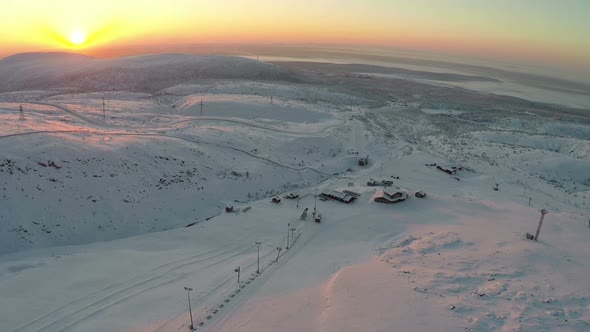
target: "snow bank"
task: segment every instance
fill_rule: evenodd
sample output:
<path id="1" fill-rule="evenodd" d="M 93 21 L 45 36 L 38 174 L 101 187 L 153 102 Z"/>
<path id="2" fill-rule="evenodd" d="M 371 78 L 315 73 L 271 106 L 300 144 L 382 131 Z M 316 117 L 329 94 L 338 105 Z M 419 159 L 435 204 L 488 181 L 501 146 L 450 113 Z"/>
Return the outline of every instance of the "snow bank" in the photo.
<path id="1" fill-rule="evenodd" d="M 559 227 L 552 227 L 541 235 L 541 242 L 529 241 L 520 233 L 501 231 L 512 228 L 526 218 L 527 209 L 505 206 L 492 207 L 506 209 L 503 217 L 492 217 L 494 212 L 478 213 L 470 217 L 464 216 L 465 222 L 462 226 L 413 226 L 410 233 L 413 237 L 381 255 L 381 260 L 390 264 L 399 276 L 403 276 L 416 292 L 446 308 L 456 317 L 462 319 L 471 331 L 529 330 L 582 331 L 590 329 L 590 284 L 584 274 L 589 264 L 580 260 L 588 254 L 588 248 L 584 248 L 584 237 Z M 569 223 L 567 214 L 549 215 L 552 223 Z M 528 228 L 533 231 L 535 224 L 532 219 Z M 554 269 L 569 272 L 565 273 L 548 272 Z M 566 236 L 570 241 L 562 242 Z"/>

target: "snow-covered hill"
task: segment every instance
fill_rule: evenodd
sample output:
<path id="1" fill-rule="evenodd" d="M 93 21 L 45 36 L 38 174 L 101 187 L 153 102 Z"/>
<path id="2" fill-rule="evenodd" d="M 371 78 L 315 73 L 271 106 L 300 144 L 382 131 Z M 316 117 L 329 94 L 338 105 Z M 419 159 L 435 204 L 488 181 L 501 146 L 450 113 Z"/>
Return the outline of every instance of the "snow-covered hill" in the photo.
<path id="1" fill-rule="evenodd" d="M 26 53 L 11 56 L 0 60 L 0 92 L 52 88 L 69 88 L 86 91 L 104 90 L 109 91 L 119 90 L 152 92 L 182 83 L 197 83 L 210 79 L 242 79 L 295 81 L 297 79 L 290 72 L 275 65 L 239 57 L 216 55 L 203 55 L 169 54 L 136 56 L 116 59 L 97 59 L 78 54 L 60 53 Z"/>
<path id="2" fill-rule="evenodd" d="M 589 198 L 588 159 L 590 153 L 587 118 L 576 113 L 576 123 L 555 117 L 549 104 L 540 112 L 498 98 L 497 110 L 474 106 L 473 92 L 440 90 L 445 97 L 466 94 L 467 106 L 451 107 L 419 86 L 400 81 L 404 94 L 397 96 L 398 86 L 372 86 L 368 79 L 337 75 L 330 84 L 295 84 L 285 81 L 275 66 L 232 58 L 167 55 L 105 60 L 58 54 L 32 65 L 39 56 L 18 56 L 3 60 L 3 68 L 19 68 L 30 77 L 43 73 L 34 90 L 0 93 L 0 331 L 187 331 L 191 320 L 184 286 L 189 287 L 194 323 L 199 330 L 214 331 L 564 331 L 587 332 L 590 328 Z M 381 204 L 372 199 L 383 190 L 367 184 L 372 178 L 394 181 L 391 190 L 408 191 L 408 200 L 394 204 Z M 347 190 L 359 198 L 351 204 L 315 198 L 322 190 Z M 541 209 L 548 209 L 539 241 L 528 240 L 524 234 L 535 231 Z M 242 80 L 262 73 L 281 80 L 259 82 Z M 435 165 L 462 166 L 456 174 L 441 172 Z M 318 224 L 310 216 L 316 205 L 323 216 Z M 414 197 L 418 189 L 428 193 L 425 198 Z M 368 165 L 359 166 L 359 159 L 368 155 Z M 331 72 L 319 72 L 315 75 L 330 79 Z"/>
<path id="3" fill-rule="evenodd" d="M 108 93 L 109 118 L 104 118 L 100 110 L 103 93 L 51 96 L 40 103 L 1 103 L 0 125 L 4 134 L 0 139 L 0 200 L 4 207 L 0 215 L 0 252 L 10 252 L 30 248 L 87 243 L 118 238 L 184 226 L 218 214 L 226 207 L 309 186 L 356 167 L 356 159 L 345 152 L 348 139 L 345 112 L 334 109 L 328 111 L 318 106 L 277 100 L 272 105 L 263 97 L 232 95 L 178 97 L 173 108 L 145 95 L 129 93 Z M 204 100 L 205 116 L 200 116 L 193 100 Z M 25 119 L 20 121 L 14 112 L 22 105 L 26 111 Z M 336 132 L 339 138 L 329 137 Z"/>

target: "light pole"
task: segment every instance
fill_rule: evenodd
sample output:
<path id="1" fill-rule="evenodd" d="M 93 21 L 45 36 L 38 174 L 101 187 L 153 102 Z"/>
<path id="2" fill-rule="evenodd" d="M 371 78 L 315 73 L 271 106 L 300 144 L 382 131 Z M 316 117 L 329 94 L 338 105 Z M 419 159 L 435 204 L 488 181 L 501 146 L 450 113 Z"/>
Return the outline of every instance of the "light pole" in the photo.
<path id="1" fill-rule="evenodd" d="M 260 248 L 261 242 L 256 241 L 255 243 L 257 246 L 257 274 L 260 274 Z"/>
<path id="2" fill-rule="evenodd" d="M 290 249 L 289 248 L 289 237 L 290 223 L 288 223 L 288 233 L 286 250 Z"/>
<path id="3" fill-rule="evenodd" d="M 317 195 L 318 197 L 317 191 L 315 195 L 314 206 L 314 211 L 316 210 L 317 204 Z"/>
<path id="4" fill-rule="evenodd" d="M 237 273 L 237 281 L 239 285 L 240 282 L 240 273 L 241 269 L 239 265 L 234 271 Z"/>
<path id="5" fill-rule="evenodd" d="M 292 240 L 292 247 L 294 243 L 294 236 L 293 234 L 296 229 L 295 227 L 291 228 L 290 228 Z"/>
<path id="6" fill-rule="evenodd" d="M 190 329 L 193 330 L 194 330 L 194 326 L 193 322 L 192 311 L 190 299 L 190 291 L 194 290 L 193 289 L 188 287 L 184 287 L 184 291 L 185 289 L 187 291 L 187 295 L 189 307 L 189 310 L 191 322 Z"/>
<path id="7" fill-rule="evenodd" d="M 542 210 L 541 211 L 541 216 L 539 222 L 534 239 L 536 241 L 538 241 L 540 231 L 541 231 L 542 224 L 544 219 L 544 217 L 548 212 L 548 211 L 544 209 Z"/>
<path id="8" fill-rule="evenodd" d="M 280 255 L 281 250 L 282 252 L 282 247 L 278 246 L 280 247 L 275 248 L 277 249 L 277 256 L 276 261 L 277 263 Z"/>
<path id="9" fill-rule="evenodd" d="M 314 203 L 314 208 L 313 215 L 314 219 L 316 214 L 317 208 L 316 210 L 317 206 L 317 195 L 318 197 L 317 191 L 316 191 Z"/>

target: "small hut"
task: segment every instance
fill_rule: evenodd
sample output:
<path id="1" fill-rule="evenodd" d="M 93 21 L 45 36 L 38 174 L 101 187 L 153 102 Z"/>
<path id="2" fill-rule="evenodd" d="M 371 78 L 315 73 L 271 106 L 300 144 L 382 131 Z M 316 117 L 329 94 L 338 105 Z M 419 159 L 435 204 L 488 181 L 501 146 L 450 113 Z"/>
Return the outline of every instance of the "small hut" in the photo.
<path id="1" fill-rule="evenodd" d="M 353 195 L 347 194 L 345 193 L 332 190 L 327 190 L 318 195 L 318 197 L 326 199 L 329 199 L 339 201 L 348 204 L 352 203 L 356 198 L 358 198 Z"/>
<path id="2" fill-rule="evenodd" d="M 366 157 L 362 158 L 359 159 L 358 164 L 360 166 L 368 166 L 369 162 L 368 160 L 369 158 L 368 154 Z"/>
<path id="3" fill-rule="evenodd" d="M 437 169 L 450 175 L 455 175 L 457 172 L 462 170 L 463 168 L 459 166 L 451 166 L 437 165 L 436 167 Z"/>
<path id="4" fill-rule="evenodd" d="M 396 203 L 404 201 L 408 198 L 408 194 L 404 192 L 400 191 L 396 191 L 388 190 L 387 189 L 380 192 L 374 197 L 374 201 L 376 202 L 390 204 Z"/>

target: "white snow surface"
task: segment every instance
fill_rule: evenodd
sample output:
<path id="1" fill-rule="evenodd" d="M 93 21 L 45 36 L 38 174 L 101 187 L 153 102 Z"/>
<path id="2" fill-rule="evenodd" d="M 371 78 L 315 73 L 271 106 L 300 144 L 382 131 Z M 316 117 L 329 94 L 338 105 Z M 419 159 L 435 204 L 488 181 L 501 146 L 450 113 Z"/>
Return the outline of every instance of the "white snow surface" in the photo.
<path id="1" fill-rule="evenodd" d="M 118 91 L 97 93 L 39 89 L 0 94 L 0 331 L 187 331 L 191 322 L 185 288 L 189 286 L 194 325 L 200 331 L 590 331 L 590 224 L 589 127 L 524 114 L 482 119 L 478 113 L 441 111 L 409 112 L 394 105 L 374 110 L 361 98 L 296 84 L 219 81 L 195 84 L 174 84 L 156 93 Z M 411 195 L 407 201 L 389 205 L 370 200 L 377 188 L 364 185 L 370 179 L 388 179 Z M 361 195 L 353 204 L 313 199 L 322 190 L 350 190 Z M 535 232 L 541 209 L 548 209 L 539 241 L 528 241 L 523 234 Z M 450 177 L 427 163 L 462 165 L 464 170 Z M 322 223 L 314 223 L 310 216 L 315 204 L 322 215 Z M 135 58 L 112 61 L 116 64 L 138 66 Z M 358 167 L 358 158 L 369 154 L 369 167 Z M 162 61 L 147 57 L 139 62 L 157 66 Z M 95 60 L 77 57 L 60 61 L 86 62 Z M 428 193 L 424 200 L 413 196 L 418 189 Z M 257 274 L 257 240 L 260 244 L 260 268 Z M 282 197 L 290 192 L 300 195 L 295 201 Z M 305 208 L 310 209 L 307 221 L 299 218 Z M 25 119 L 19 119 L 19 105 L 23 105 Z M 233 206 L 236 213 L 224 213 L 225 206 Z M 276 205 L 269 200 L 277 195 L 282 201 Z M 241 268 L 240 284 L 234 269 Z"/>

